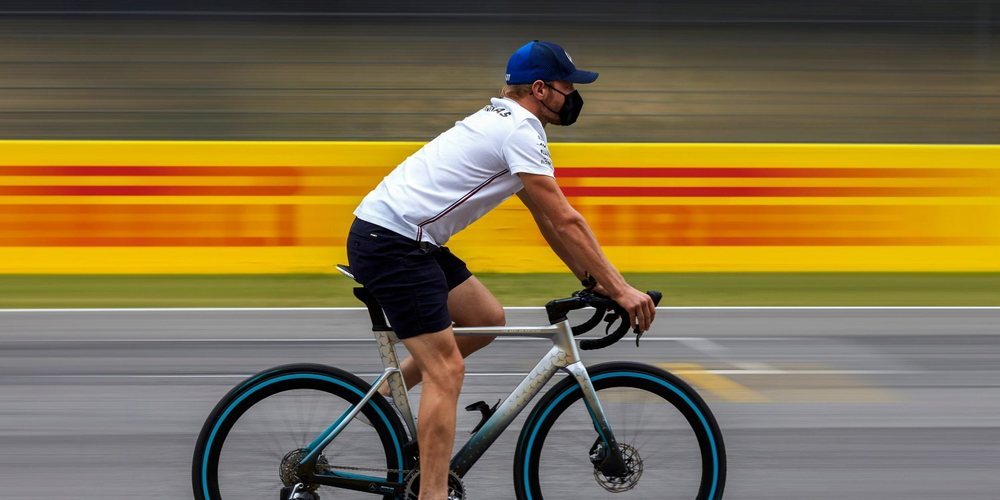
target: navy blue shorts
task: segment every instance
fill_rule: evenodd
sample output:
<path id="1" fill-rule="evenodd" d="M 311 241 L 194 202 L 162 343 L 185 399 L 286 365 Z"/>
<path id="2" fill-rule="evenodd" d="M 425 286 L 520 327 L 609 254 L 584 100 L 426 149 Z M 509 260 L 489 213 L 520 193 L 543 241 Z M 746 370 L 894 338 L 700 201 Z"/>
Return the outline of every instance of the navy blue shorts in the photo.
<path id="1" fill-rule="evenodd" d="M 351 227 L 347 241 L 347 253 L 350 267 L 354 275 L 378 301 L 397 336 L 402 339 L 443 330 L 452 325 L 447 306 L 448 292 L 472 276 L 465 263 L 446 248 L 418 242 L 382 227 L 356 218 Z"/>

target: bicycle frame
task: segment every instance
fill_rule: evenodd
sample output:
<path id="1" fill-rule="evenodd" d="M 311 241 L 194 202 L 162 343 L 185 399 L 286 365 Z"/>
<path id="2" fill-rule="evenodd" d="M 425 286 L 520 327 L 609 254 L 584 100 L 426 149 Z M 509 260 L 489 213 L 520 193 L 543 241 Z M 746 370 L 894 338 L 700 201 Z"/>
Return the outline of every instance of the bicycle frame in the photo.
<path id="1" fill-rule="evenodd" d="M 488 336 L 526 338 L 549 338 L 554 345 L 532 370 L 507 397 L 492 415 L 452 458 L 451 469 L 462 478 L 560 368 L 573 376 L 583 391 L 584 400 L 598 434 L 616 460 L 620 460 L 618 446 L 588 373 L 580 358 L 569 322 L 565 321 L 542 327 L 482 327 L 454 328 L 457 336 Z M 322 451 L 351 421 L 367 401 L 375 395 L 379 386 L 387 379 L 392 396 L 411 437 L 416 438 L 416 424 L 394 346 L 400 342 L 392 331 L 374 330 L 375 336 L 385 370 L 372 384 L 360 403 L 350 408 L 308 446 L 310 452 L 299 462 L 303 470 L 313 470 L 312 466 Z M 400 484 L 374 477 L 334 472 L 330 474 L 314 474 L 316 483 L 379 494 L 399 493 Z"/>

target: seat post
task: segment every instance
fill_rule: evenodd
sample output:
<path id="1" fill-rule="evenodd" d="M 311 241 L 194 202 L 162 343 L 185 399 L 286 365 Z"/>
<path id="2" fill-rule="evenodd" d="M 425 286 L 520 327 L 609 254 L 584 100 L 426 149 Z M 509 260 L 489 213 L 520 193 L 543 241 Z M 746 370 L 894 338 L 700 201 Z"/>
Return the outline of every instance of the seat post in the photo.
<path id="1" fill-rule="evenodd" d="M 373 331 L 392 331 L 388 325 L 381 307 L 379 303 L 371 293 L 363 287 L 355 287 L 353 290 L 355 297 L 362 301 L 367 308 L 372 324 Z"/>
<path id="2" fill-rule="evenodd" d="M 367 308 L 372 324 L 373 331 L 392 331 L 388 325 L 383 311 L 376 298 L 367 290 L 362 286 L 353 288 L 354 296 L 364 303 Z M 335 268 L 343 275 L 350 278 L 356 282 L 361 283 L 347 265 L 339 264 Z"/>

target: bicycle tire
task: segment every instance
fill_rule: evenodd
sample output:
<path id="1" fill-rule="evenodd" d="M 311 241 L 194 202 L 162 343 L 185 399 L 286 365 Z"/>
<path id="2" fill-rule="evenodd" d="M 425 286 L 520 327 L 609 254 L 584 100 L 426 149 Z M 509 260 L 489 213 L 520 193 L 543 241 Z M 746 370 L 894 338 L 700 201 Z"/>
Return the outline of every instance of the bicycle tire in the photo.
<path id="1" fill-rule="evenodd" d="M 590 367 L 588 371 L 619 443 L 629 444 L 622 425 L 616 422 L 608 407 L 616 404 L 608 397 L 619 392 L 634 401 L 624 403 L 621 407 L 632 410 L 652 402 L 663 402 L 676 409 L 642 407 L 642 411 L 653 411 L 658 418 L 669 418 L 672 414 L 674 430 L 649 430 L 652 438 L 671 439 L 667 436 L 688 436 L 690 452 L 696 447 L 702 456 L 691 461 L 686 455 L 674 460 L 690 467 L 689 491 L 677 492 L 661 485 L 643 490 L 637 488 L 646 479 L 653 482 L 672 479 L 669 473 L 644 475 L 640 464 L 632 498 L 665 498 L 678 492 L 677 498 L 695 498 L 699 500 L 717 500 L 722 499 L 726 475 L 726 458 L 724 442 L 716 420 L 706 404 L 694 390 L 676 376 L 653 366 L 628 362 L 610 362 Z M 588 456 L 579 457 L 579 451 L 586 452 L 597 435 L 587 411 L 565 412 L 574 402 L 583 407 L 581 388 L 572 377 L 566 377 L 549 390 L 534 408 L 522 429 L 514 459 L 515 494 L 519 500 L 540 500 L 561 497 L 577 499 L 609 497 L 613 495 L 599 488 L 596 471 Z M 554 434 L 564 436 L 564 441 L 556 440 L 553 450 L 543 460 L 542 455 L 547 439 L 562 415 L 565 420 L 577 419 L 575 427 L 568 431 L 560 430 Z M 562 451 L 573 447 L 571 440 L 586 445 L 573 454 Z M 637 448 L 652 446 L 649 440 L 631 444 Z M 590 473 L 593 485 L 588 486 L 581 476 Z M 584 491 L 589 487 L 593 487 L 597 493 L 588 496 Z M 563 461 L 577 464 L 567 469 Z M 651 453 L 645 450 L 636 456 Z M 543 486 L 542 481 L 551 483 Z"/>
<path id="2" fill-rule="evenodd" d="M 215 407 L 204 423 L 195 447 L 192 465 L 192 482 L 195 498 L 199 500 L 223 500 L 223 495 L 220 491 L 219 465 L 230 434 L 248 412 L 268 399 L 278 400 L 302 393 L 322 397 L 324 403 L 346 406 L 358 404 L 370 385 L 352 374 L 336 368 L 314 364 L 291 364 L 267 370 L 245 380 L 227 393 Z M 370 454 L 375 457 L 384 456 L 384 462 L 373 464 L 383 469 L 393 469 L 401 472 L 383 471 L 387 480 L 401 482 L 404 478 L 403 470 L 408 469 L 410 460 L 403 451 L 407 436 L 399 417 L 381 395 L 376 395 L 362 409 L 361 414 L 372 423 L 370 428 L 363 423 L 352 423 L 333 443 L 346 437 L 348 431 L 353 427 L 371 435 L 370 446 L 381 446 L 383 453 L 371 449 Z M 252 479 L 275 482 L 275 487 L 270 491 L 261 492 L 261 498 L 276 498 L 282 485 L 277 473 L 268 479 L 257 473 Z M 325 422 L 320 431 L 335 420 L 339 414 L 316 416 Z M 274 462 L 273 472 L 279 472 L 280 459 Z M 261 443 L 269 442 L 267 434 L 261 434 Z M 288 443 L 288 451 L 293 451 L 298 444 Z M 310 439 L 319 433 L 312 431 L 305 439 Z M 385 495 L 383 500 L 392 500 L 393 495 Z M 363 494 L 366 499 L 374 496 L 369 494 Z M 297 410 L 288 408 L 289 413 Z M 351 462 L 356 465 L 370 465 Z M 281 406 L 283 413 L 286 406 Z"/>

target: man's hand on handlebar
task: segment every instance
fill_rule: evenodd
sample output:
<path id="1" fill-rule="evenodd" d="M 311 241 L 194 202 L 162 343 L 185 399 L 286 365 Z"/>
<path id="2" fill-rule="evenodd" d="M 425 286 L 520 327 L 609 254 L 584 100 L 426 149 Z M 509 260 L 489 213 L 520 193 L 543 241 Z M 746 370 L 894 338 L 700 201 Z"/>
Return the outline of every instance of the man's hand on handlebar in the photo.
<path id="1" fill-rule="evenodd" d="M 637 334 L 647 331 L 655 318 L 655 305 L 651 297 L 646 293 L 640 291 L 628 285 L 619 295 L 610 297 L 621 306 L 629 315 L 630 324 Z"/>

